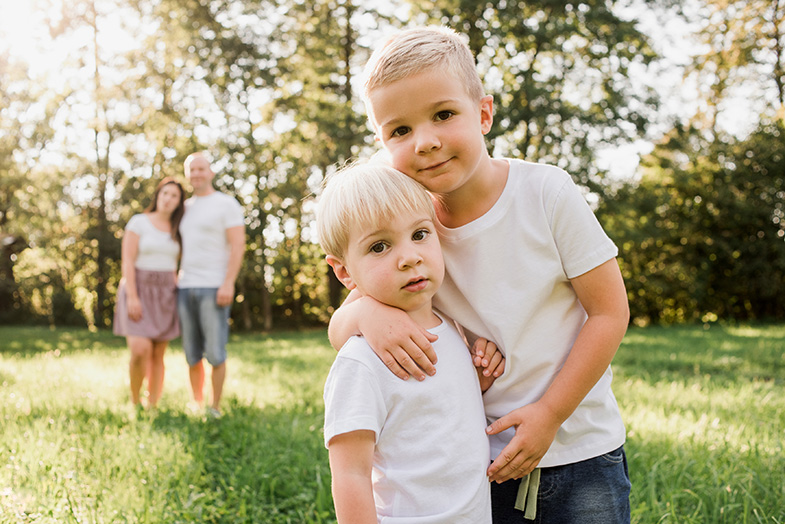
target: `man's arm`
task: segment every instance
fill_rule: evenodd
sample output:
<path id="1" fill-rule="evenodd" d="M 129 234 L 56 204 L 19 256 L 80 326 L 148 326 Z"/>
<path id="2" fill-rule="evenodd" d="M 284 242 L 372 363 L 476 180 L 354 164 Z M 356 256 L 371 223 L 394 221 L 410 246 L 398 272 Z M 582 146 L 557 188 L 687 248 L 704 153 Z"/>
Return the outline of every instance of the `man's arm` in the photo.
<path id="1" fill-rule="evenodd" d="M 218 290 L 215 303 L 219 306 L 226 306 L 231 305 L 234 299 L 235 289 L 235 282 L 239 274 L 242 264 L 245 248 L 245 226 L 235 226 L 226 229 L 226 235 L 227 241 L 230 247 L 230 254 L 227 267 L 227 271 L 223 282 Z"/>
<path id="2" fill-rule="evenodd" d="M 549 448 L 560 426 L 573 412 L 601 377 L 614 357 L 626 331 L 629 320 L 629 307 L 623 280 L 616 260 L 613 259 L 584 274 L 571 280 L 574 289 L 588 316 L 563 366 L 546 392 L 538 401 L 515 410 L 499 419 L 488 427 L 488 434 L 496 434 L 510 427 L 516 427 L 516 434 L 490 466 L 488 472 L 490 481 L 501 482 L 526 475 L 535 468 Z"/>
<path id="3" fill-rule="evenodd" d="M 374 432 L 369 430 L 360 430 L 338 435 L 332 438 L 329 443 L 329 458 L 332 475 L 332 491 L 338 524 L 377 524 L 377 518 L 371 480 L 374 446 Z"/>

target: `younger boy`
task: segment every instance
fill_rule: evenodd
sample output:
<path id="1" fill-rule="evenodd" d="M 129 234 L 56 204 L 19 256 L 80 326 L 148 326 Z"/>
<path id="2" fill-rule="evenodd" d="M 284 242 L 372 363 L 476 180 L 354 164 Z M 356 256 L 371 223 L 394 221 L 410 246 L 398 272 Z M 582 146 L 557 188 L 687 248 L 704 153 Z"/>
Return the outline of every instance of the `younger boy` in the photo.
<path id="1" fill-rule="evenodd" d="M 616 260 L 617 248 L 606 235 L 568 174 L 553 166 L 490 157 L 484 141 L 493 121 L 493 98 L 485 95 L 468 45 L 454 32 L 443 27 L 401 31 L 377 49 L 368 64 L 364 95 L 371 123 L 393 166 L 420 183 L 436 196 L 437 227 L 443 248 L 446 276 L 433 304 L 463 327 L 469 341 L 479 337 L 495 342 L 506 356 L 505 372 L 483 396 L 491 438 L 493 518 L 495 524 L 523 522 L 523 507 L 541 523 L 629 523 L 629 481 L 623 446 L 626 434 L 612 389 L 610 363 L 625 333 L 629 317 L 626 293 Z M 334 314 L 329 335 L 337 348 L 350 335 L 360 333 L 383 358 L 407 352 L 407 358 L 396 357 L 404 369 L 421 375 L 410 363 L 416 362 L 429 371 L 427 335 L 394 309 L 353 294 Z M 519 480 L 537 468 L 531 482 Z"/>
<path id="2" fill-rule="evenodd" d="M 439 374 L 426 382 L 402 381 L 390 373 L 361 337 L 350 338 L 340 351 L 325 383 L 325 443 L 328 448 L 333 480 L 333 495 L 338 523 L 404 522 L 409 523 L 478 524 L 491 523 L 490 488 L 486 473 L 489 451 L 478 375 L 464 341 L 449 322 L 432 311 L 431 299 L 443 280 L 444 267 L 431 199 L 422 186 L 383 163 L 356 164 L 329 177 L 318 206 L 317 219 L 319 239 L 332 269 L 346 287 L 402 311 L 418 325 L 440 337 L 433 347 L 439 359 Z M 480 376 L 486 389 L 494 377 Z"/>

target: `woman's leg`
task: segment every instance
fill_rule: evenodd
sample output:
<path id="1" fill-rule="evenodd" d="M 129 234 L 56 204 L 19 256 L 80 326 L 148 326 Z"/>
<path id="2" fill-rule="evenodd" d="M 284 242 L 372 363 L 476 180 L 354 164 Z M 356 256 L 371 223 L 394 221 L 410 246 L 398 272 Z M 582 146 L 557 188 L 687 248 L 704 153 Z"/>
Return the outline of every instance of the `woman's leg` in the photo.
<path id="1" fill-rule="evenodd" d="M 146 375 L 153 349 L 153 342 L 149 339 L 142 337 L 128 336 L 127 341 L 131 354 L 129 368 L 131 395 L 132 404 L 138 405 L 141 401 L 140 396 L 141 386 Z"/>
<path id="2" fill-rule="evenodd" d="M 160 399 L 162 394 L 165 373 L 164 356 L 168 343 L 167 341 L 162 341 L 158 342 L 154 342 L 152 346 L 151 361 L 149 368 L 148 377 L 149 405 L 154 408 Z"/>

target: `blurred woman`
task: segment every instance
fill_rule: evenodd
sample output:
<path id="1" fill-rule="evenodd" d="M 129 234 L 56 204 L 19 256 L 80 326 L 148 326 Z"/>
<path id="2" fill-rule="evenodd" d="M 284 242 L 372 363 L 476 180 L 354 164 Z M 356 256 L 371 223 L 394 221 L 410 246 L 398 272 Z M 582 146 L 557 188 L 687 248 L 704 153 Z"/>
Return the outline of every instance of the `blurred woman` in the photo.
<path id="1" fill-rule="evenodd" d="M 114 333 L 126 337 L 131 356 L 129 365 L 131 400 L 137 409 L 141 409 L 141 389 L 143 381 L 147 377 L 148 407 L 155 408 L 161 396 L 164 378 L 164 353 L 169 341 L 180 334 L 177 307 L 176 273 L 181 249 L 179 224 L 184 212 L 184 190 L 180 183 L 167 176 L 158 184 L 150 204 L 144 212 L 133 216 L 127 224 L 122 242 L 122 277 L 119 287 L 114 319 Z"/>

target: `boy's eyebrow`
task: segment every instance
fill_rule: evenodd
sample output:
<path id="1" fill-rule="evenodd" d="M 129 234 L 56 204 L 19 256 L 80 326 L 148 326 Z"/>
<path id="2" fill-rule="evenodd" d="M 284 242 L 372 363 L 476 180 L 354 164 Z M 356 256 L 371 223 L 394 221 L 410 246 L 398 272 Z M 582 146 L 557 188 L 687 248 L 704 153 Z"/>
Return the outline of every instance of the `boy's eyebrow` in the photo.
<path id="1" fill-rule="evenodd" d="M 357 241 L 360 245 L 368 241 L 367 240 L 373 237 L 381 235 L 390 232 L 386 226 L 381 226 L 357 239 Z M 435 227 L 434 221 L 430 217 L 424 216 L 425 217 L 418 218 L 411 222 L 407 227 L 408 229 L 412 229 L 420 226 L 426 223 L 430 223 L 431 225 Z"/>
<path id="2" fill-rule="evenodd" d="M 425 109 L 431 112 L 435 111 L 439 108 L 445 105 L 453 105 L 458 103 L 460 99 L 454 98 L 446 98 L 435 102 Z M 379 122 L 379 127 L 387 127 L 395 125 L 398 125 L 399 122 L 406 119 L 397 115 L 392 118 L 388 120 Z"/>

